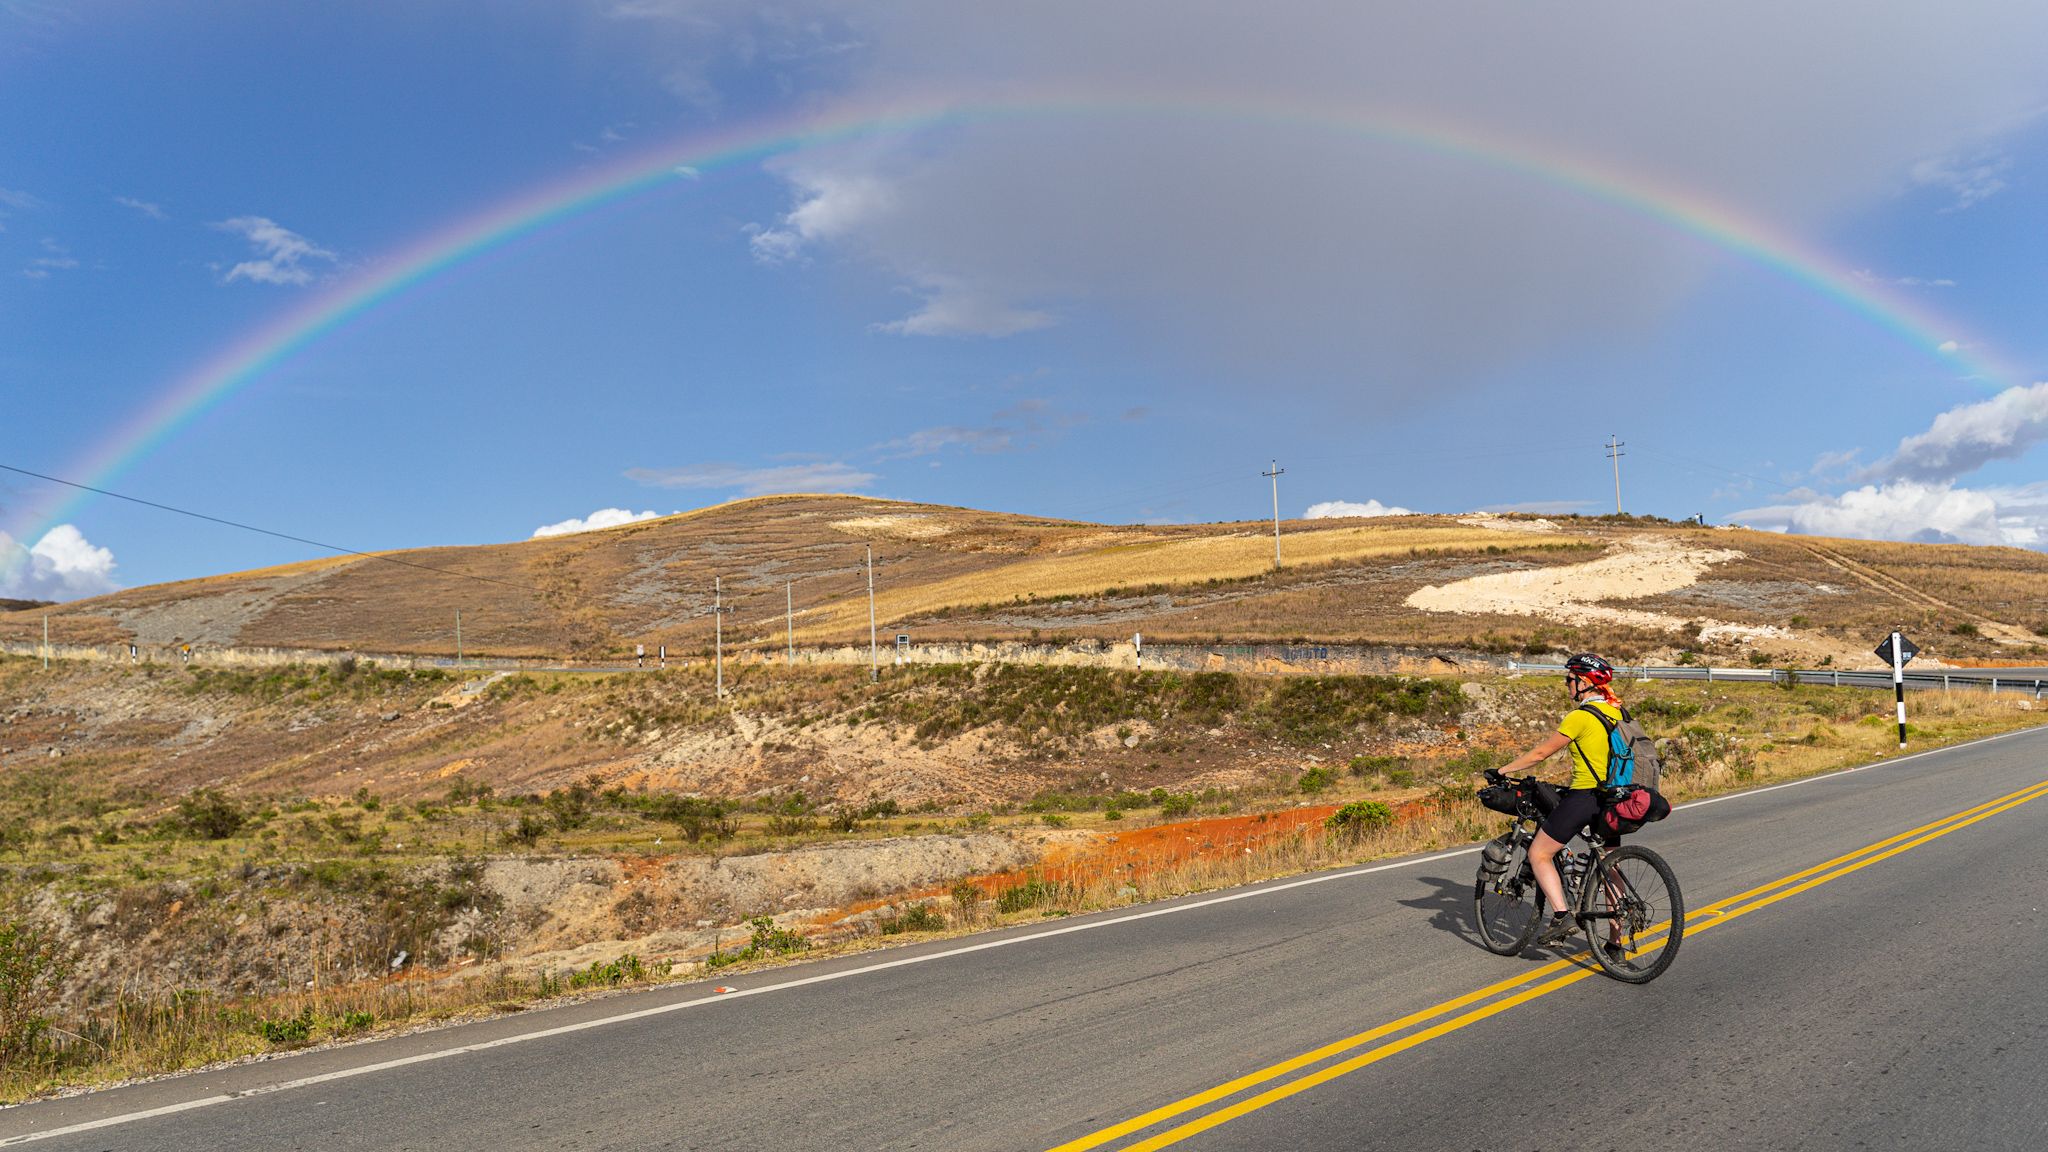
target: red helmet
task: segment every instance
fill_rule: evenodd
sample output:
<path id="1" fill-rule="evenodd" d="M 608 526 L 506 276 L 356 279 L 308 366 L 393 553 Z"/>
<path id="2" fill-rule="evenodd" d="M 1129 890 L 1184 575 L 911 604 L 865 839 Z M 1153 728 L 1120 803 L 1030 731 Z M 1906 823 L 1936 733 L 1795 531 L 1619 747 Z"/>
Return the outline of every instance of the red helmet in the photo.
<path id="1" fill-rule="evenodd" d="M 1603 686 L 1610 683 L 1614 674 L 1613 666 L 1597 655 L 1588 653 L 1571 656 L 1566 662 L 1565 667 L 1568 674 L 1585 680 L 1597 686 Z"/>

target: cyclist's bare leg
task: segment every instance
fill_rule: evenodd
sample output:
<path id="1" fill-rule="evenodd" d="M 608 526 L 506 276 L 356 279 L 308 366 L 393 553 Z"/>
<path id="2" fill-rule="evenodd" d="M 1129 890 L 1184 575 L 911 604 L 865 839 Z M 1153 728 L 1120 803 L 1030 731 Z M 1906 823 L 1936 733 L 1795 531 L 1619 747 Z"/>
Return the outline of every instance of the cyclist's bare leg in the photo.
<path id="1" fill-rule="evenodd" d="M 1528 859 L 1539 886 L 1547 900 L 1553 915 L 1564 912 L 1567 908 L 1561 878 L 1553 858 L 1565 846 L 1545 832 L 1539 830 L 1528 851 Z"/>

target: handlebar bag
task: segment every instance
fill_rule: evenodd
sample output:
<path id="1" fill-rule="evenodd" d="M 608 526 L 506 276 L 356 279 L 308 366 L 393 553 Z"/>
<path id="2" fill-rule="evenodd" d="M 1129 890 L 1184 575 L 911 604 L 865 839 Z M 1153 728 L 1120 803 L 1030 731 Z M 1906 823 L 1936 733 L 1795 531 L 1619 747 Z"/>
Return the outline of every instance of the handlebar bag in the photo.
<path id="1" fill-rule="evenodd" d="M 1521 802 L 1525 794 L 1523 786 L 1515 782 L 1492 785 L 1478 791 L 1477 796 L 1483 806 L 1491 810 L 1512 816 L 1518 814 Z"/>

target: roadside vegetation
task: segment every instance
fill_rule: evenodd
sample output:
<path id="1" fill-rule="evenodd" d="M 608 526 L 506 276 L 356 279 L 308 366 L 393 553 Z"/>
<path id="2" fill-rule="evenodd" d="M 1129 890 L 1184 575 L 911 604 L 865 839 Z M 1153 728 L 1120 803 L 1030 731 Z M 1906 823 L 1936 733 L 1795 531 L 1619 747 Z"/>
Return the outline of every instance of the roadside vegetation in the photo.
<path id="1" fill-rule="evenodd" d="M 822 949 L 863 948 L 1060 916 L 1485 839 L 1506 822 L 1472 802 L 1470 773 L 1505 762 L 1548 730 L 1565 707 L 1554 679 L 1492 680 L 1471 689 L 1444 678 L 1271 677 L 991 666 L 904 668 L 871 685 L 860 671 L 736 669 L 721 707 L 696 671 L 636 676 L 528 675 L 496 680 L 467 708 L 531 739 L 567 740 L 614 755 L 661 730 L 773 721 L 780 731 L 856 728 L 907 748 L 983 742 L 1052 784 L 1013 795 L 904 803 L 882 794 L 836 797 L 794 786 L 727 798 L 632 790 L 585 773 L 547 788 L 503 786 L 458 771 L 409 796 L 266 789 L 264 772 L 181 791 L 130 782 L 150 752 L 123 748 L 12 760 L 0 769 L 0 852 L 11 909 L 0 932 L 0 1099 L 320 1044 L 645 983 L 743 971 Z M 456 917 L 494 907 L 483 869 L 490 858 L 656 857 L 676 853 L 750 854 L 828 842 L 947 832 L 1023 833 L 1046 828 L 1119 834 L 1057 868 L 963 878 L 932 890 L 878 892 L 879 910 L 835 927 L 778 923 L 765 908 L 731 910 L 743 934 L 698 957 L 617 955 L 580 970 L 527 972 L 508 964 L 512 929 L 474 934 L 449 951 L 436 944 Z M 1822 687 L 1658 682 L 1622 685 L 1623 696 L 1663 743 L 1669 796 L 1677 801 L 1856 764 L 1896 751 L 1887 693 Z M 249 988 L 212 988 L 80 974 L 77 941 L 50 918 L 100 908 L 112 937 L 141 945 L 174 921 L 196 947 L 219 947 L 247 917 L 277 949 Z M 252 674 L 157 672 L 162 691 L 243 700 L 283 720 L 343 704 L 390 712 L 423 711 L 454 682 L 335 665 Z M 2017 697 L 1958 692 L 1909 697 L 1916 750 L 2037 723 L 2040 712 Z M 9 722 L 44 733 L 68 724 L 23 660 L 0 664 Z M 1182 784 L 1221 763 L 1249 767 L 1232 786 Z M 520 703 L 556 708 L 573 724 L 550 736 Z M 1138 833 L 1167 824 L 1188 824 L 1154 851 Z M 305 909 L 349 916 L 347 931 L 320 928 Z"/>

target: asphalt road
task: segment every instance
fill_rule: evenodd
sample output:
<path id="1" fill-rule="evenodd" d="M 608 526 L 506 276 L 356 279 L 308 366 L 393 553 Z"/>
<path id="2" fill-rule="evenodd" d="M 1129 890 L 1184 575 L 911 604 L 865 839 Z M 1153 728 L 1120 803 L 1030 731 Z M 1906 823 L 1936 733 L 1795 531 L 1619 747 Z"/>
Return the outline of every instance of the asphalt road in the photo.
<path id="1" fill-rule="evenodd" d="M 2038 1148 L 2048 1145 L 2048 961 L 2041 911 L 2048 888 L 2048 797 L 1895 842 L 1747 902 L 1731 898 L 2048 781 L 2048 729 L 1689 806 L 1637 838 L 1671 860 L 1699 919 L 1667 976 L 1645 987 L 1624 986 L 1569 962 L 1580 946 L 1508 960 L 1472 942 L 1468 910 L 1473 854 L 1417 859 L 728 979 L 734 995 L 693 984 L 0 1112 L 0 1145 L 27 1135 L 45 1149 L 624 1149 L 1164 1147 L 1206 1149 Z M 1272 1067 L 1419 1012 L 1423 1020 L 1276 1072 Z M 1158 1108 L 1174 1114 L 1091 1145 L 1086 1138 Z M 1211 1092 L 1251 1073 L 1257 1084 Z"/>

